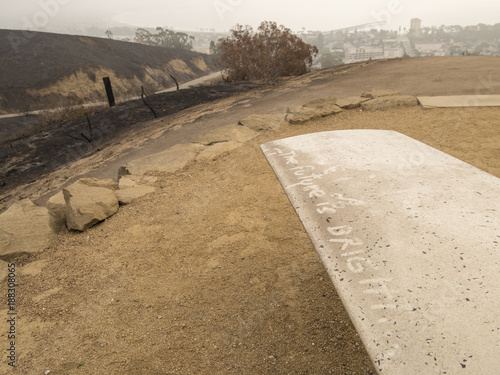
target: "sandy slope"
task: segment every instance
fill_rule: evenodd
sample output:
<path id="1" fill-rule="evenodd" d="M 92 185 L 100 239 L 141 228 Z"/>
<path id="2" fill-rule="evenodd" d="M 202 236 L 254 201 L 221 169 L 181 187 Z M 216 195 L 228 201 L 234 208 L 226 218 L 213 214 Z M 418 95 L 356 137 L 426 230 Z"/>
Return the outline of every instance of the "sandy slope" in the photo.
<path id="1" fill-rule="evenodd" d="M 218 70 L 213 61 L 211 56 L 190 51 L 169 49 L 102 38 L 16 30 L 0 30 L 0 50 L 2 54 L 0 61 L 0 114 L 21 112 L 93 102 L 107 101 L 102 78 L 110 76 L 116 101 L 119 102 L 140 95 L 142 85 L 149 92 L 165 89 L 176 85 L 169 75 L 174 75 L 180 84 Z"/>

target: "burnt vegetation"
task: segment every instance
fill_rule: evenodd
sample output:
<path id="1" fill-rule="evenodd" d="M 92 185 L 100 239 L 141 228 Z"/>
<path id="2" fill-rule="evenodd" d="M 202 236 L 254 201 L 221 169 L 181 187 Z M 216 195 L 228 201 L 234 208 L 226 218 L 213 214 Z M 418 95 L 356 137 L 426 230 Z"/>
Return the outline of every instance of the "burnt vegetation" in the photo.
<path id="1" fill-rule="evenodd" d="M 225 68 L 228 81 L 257 80 L 268 80 L 280 77 L 298 76 L 308 72 L 318 51 L 317 47 L 307 44 L 290 30 L 273 22 L 266 21 L 261 24 L 255 33 L 250 26 L 237 25 L 232 29 L 229 37 L 219 39 L 217 49 L 220 53 L 219 60 Z"/>
<path id="2" fill-rule="evenodd" d="M 126 103 L 119 104 L 112 108 L 86 108 L 80 107 L 72 109 L 73 119 L 62 122 L 58 121 L 36 133 L 29 136 L 7 142 L 0 139 L 0 195 L 0 213 L 4 209 L 1 202 L 9 195 L 9 191 L 17 186 L 33 182 L 45 175 L 54 171 L 65 165 L 103 150 L 108 146 L 125 138 L 137 130 L 149 126 L 146 121 L 154 119 L 151 111 L 140 98 Z M 158 118 L 166 117 L 164 127 L 168 128 L 168 116 L 197 105 L 228 97 L 260 87 L 265 87 L 265 84 L 257 84 L 248 82 L 233 83 L 198 87 L 147 96 L 147 102 L 155 111 Z M 0 126 L 5 122 L 14 122 L 30 119 L 35 122 L 41 120 L 35 116 L 10 119 L 0 119 Z M 61 113 L 57 112 L 51 115 L 56 116 Z"/>

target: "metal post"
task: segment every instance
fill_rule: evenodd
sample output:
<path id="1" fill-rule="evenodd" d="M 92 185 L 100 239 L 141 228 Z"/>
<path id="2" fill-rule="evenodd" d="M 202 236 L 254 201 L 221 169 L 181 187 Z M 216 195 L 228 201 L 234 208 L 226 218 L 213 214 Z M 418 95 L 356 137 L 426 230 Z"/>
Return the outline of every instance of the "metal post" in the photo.
<path id="1" fill-rule="evenodd" d="M 111 84 L 110 78 L 108 77 L 104 77 L 103 79 L 105 87 L 108 100 L 110 108 L 111 106 L 112 108 L 115 104 L 115 101 Z"/>

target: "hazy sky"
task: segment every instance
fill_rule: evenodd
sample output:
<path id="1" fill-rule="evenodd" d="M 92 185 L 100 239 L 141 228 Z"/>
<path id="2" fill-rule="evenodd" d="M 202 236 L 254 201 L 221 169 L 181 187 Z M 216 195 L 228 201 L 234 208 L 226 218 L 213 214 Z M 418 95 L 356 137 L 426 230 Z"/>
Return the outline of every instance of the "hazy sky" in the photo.
<path id="1" fill-rule="evenodd" d="M 284 0 L 140 0 L 24 0 L 13 1 L 0 0 L 0 28 L 8 28 L 57 30 L 64 26 L 92 25 L 105 27 L 114 25 L 118 22 L 145 27 L 167 26 L 180 30 L 214 29 L 218 31 L 225 31 L 237 23 L 250 25 L 256 27 L 262 20 L 271 20 L 295 30 L 330 30 L 379 21 L 384 22 L 385 29 L 396 29 L 400 26 L 409 28 L 410 18 L 421 18 L 423 26 L 460 24 L 467 25 L 482 23 L 491 24 L 500 23 L 500 0 L 468 0 L 464 1 L 450 0 L 307 0 L 300 1 Z"/>

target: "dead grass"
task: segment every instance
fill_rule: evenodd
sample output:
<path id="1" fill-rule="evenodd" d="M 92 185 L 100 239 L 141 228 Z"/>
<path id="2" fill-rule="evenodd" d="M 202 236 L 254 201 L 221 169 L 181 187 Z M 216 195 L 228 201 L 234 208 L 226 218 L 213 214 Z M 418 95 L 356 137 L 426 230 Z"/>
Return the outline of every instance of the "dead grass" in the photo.
<path id="1" fill-rule="evenodd" d="M 54 110 L 47 110 L 42 112 L 40 117 L 39 126 L 37 126 L 38 130 L 37 132 L 42 130 L 50 126 L 59 124 L 67 121 L 71 121 L 85 116 L 94 114 L 108 107 L 106 106 L 108 105 L 102 104 L 95 103 L 97 104 L 85 105 L 81 105 L 83 104 L 68 107 L 58 108 Z"/>

